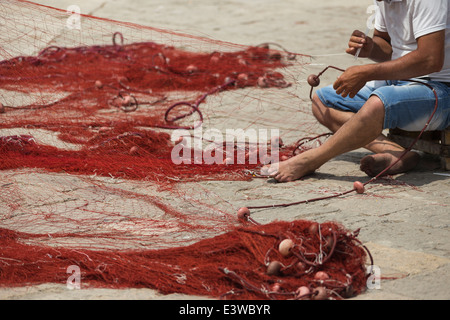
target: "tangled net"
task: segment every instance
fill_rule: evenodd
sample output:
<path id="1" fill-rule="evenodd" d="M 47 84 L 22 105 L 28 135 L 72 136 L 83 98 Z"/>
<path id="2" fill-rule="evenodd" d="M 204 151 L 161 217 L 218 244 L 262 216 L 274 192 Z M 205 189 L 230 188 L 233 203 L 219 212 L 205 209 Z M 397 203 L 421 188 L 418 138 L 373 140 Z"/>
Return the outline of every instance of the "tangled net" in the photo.
<path id="1" fill-rule="evenodd" d="M 62 167 L 69 173 L 107 175 L 137 179 L 148 178 L 153 167 L 163 168 L 167 171 L 157 173 L 162 177 L 177 176 L 188 180 L 191 176 L 185 168 L 172 166 L 171 152 L 173 144 L 168 133 L 156 132 L 150 129 L 195 129 L 192 125 L 177 124 L 194 113 L 199 117 L 190 121 L 202 124 L 203 116 L 199 106 L 210 95 L 226 90 L 233 90 L 250 86 L 283 88 L 289 86 L 282 74 L 273 70 L 284 66 L 280 52 L 274 52 L 266 45 L 235 52 L 191 53 L 151 42 L 123 45 L 123 36 L 116 32 L 112 38 L 113 45 L 70 48 L 53 46 L 45 48 L 34 57 L 17 57 L 0 62 L 1 85 L 4 90 L 29 93 L 47 91 L 64 94 L 63 98 L 44 104 L 33 103 L 25 106 L 13 106 L 2 104 L 3 121 L 2 129 L 19 127 L 52 130 L 60 141 L 76 146 L 77 150 L 60 150 L 54 147 L 41 145 L 30 135 L 3 136 L 0 140 L 0 150 L 8 153 L 1 165 L 0 169 L 39 167 L 49 170 L 58 170 Z M 169 97 L 172 92 L 200 92 L 205 92 L 194 99 L 174 102 Z M 204 170 L 198 169 L 197 175 L 218 176 L 227 171 L 225 167 L 208 167 Z M 123 170 L 124 161 L 130 166 L 141 170 Z M 118 45 L 117 38 L 122 39 Z"/>
<path id="2" fill-rule="evenodd" d="M 153 288 L 165 294 L 176 293 L 185 293 L 232 299 L 309 299 L 322 300 L 330 297 L 338 299 L 351 297 L 361 292 L 366 284 L 367 276 L 362 261 L 366 254 L 356 237 L 358 235 L 347 231 L 341 226 L 334 223 L 318 223 L 306 221 L 278 222 L 256 227 L 241 227 L 227 233 L 194 244 L 190 246 L 158 250 L 109 252 L 89 250 L 80 251 L 71 249 L 27 245 L 20 242 L 43 236 L 9 231 L 4 229 L 0 230 L 3 262 L 1 277 L 3 285 L 16 285 L 22 283 L 32 284 L 50 282 L 63 283 L 68 279 L 64 269 L 68 262 L 78 265 L 83 271 L 83 281 L 87 281 L 91 286 L 105 286 L 117 288 Z M 286 249 L 285 242 L 291 242 Z M 39 270 L 35 269 L 39 260 Z"/>
<path id="3" fill-rule="evenodd" d="M 212 165 L 199 161 L 174 165 L 172 158 L 173 147 L 181 142 L 170 139 L 173 130 L 192 131 L 203 125 L 231 116 L 242 108 L 254 107 L 244 99 L 260 104 L 268 99 L 273 107 L 286 96 L 297 98 L 293 93 L 294 75 L 301 72 L 303 56 L 266 44 L 255 46 L 242 46 L 83 15 L 83 31 L 66 29 L 67 12 L 21 0 L 4 0 L 0 5 L 1 18 L 0 23 L 0 137 L 0 286 L 12 287 L 45 283 L 67 283 L 67 267 L 79 265 L 83 286 L 121 288 L 152 288 L 166 294 L 175 292 L 231 299 L 342 299 L 362 292 L 366 284 L 367 252 L 357 238 L 358 232 L 351 232 L 338 224 L 330 222 L 319 224 L 307 221 L 278 222 L 262 225 L 239 221 L 230 206 L 201 184 L 184 187 L 189 182 L 254 179 L 254 171 L 266 162 L 260 154 L 256 163 L 249 161 L 250 143 L 220 151 L 220 163 Z M 281 157 L 290 157 L 307 149 L 305 138 L 286 146 L 278 139 L 276 145 Z M 282 114 L 279 120 L 259 116 L 247 122 L 247 126 L 273 121 L 278 124 L 287 121 Z M 245 162 L 228 164 L 226 159 L 242 151 L 245 155 Z M 195 161 L 196 151 L 193 147 L 189 156 Z M 290 246 L 285 250 L 286 239 L 290 239 Z"/>

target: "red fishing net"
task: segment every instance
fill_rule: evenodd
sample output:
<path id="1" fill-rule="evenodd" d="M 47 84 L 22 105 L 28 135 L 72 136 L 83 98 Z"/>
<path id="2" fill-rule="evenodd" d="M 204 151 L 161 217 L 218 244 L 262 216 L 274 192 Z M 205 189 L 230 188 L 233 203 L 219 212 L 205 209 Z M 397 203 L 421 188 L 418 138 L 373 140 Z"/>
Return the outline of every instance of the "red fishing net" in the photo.
<path id="1" fill-rule="evenodd" d="M 0 286 L 22 286 L 49 282 L 66 283 L 68 266 L 79 266 L 83 285 L 119 288 L 146 287 L 165 293 L 175 292 L 233 299 L 343 298 L 364 291 L 366 254 L 356 236 L 336 223 L 318 224 L 306 221 L 282 222 L 261 225 L 238 221 L 234 212 L 220 205 L 204 186 L 185 187 L 183 183 L 210 180 L 251 180 L 273 150 L 273 140 L 257 143 L 255 161 L 251 161 L 254 143 L 232 144 L 199 138 L 192 132 L 207 127 L 268 127 L 267 123 L 287 122 L 283 115 L 278 119 L 257 111 L 263 106 L 292 108 L 288 99 L 296 98 L 294 83 L 302 68 L 304 56 L 291 53 L 272 44 L 244 46 L 88 16 L 81 16 L 82 30 L 67 27 L 68 12 L 18 0 L 5 0 L 0 3 L 0 172 L 1 176 L 0 209 Z M 276 152 L 285 158 L 302 151 L 303 139 L 289 146 L 276 142 Z M 279 243 L 288 238 L 294 243 L 286 256 L 280 256 Z M 182 161 L 176 163 L 173 151 L 179 146 L 183 153 Z M 217 146 L 211 152 L 204 144 Z M 174 140 L 174 131 L 182 133 Z M 206 162 L 212 157 L 215 163 Z"/>
<path id="2" fill-rule="evenodd" d="M 26 234 L 3 229 L 1 233 L 2 256 L 3 262 L 1 277 L 3 285 L 32 284 L 48 282 L 57 282 L 66 283 L 67 279 L 66 266 L 71 264 L 79 266 L 82 271 L 82 279 L 93 286 L 105 286 L 117 288 L 154 288 L 163 293 L 184 293 L 234 299 L 305 299 L 346 298 L 358 293 L 365 287 L 367 278 L 361 259 L 365 254 L 364 249 L 360 246 L 353 233 L 348 232 L 340 226 L 332 223 L 319 224 L 306 221 L 278 222 L 263 226 L 239 228 L 213 238 L 201 241 L 189 246 L 158 250 L 136 250 L 116 251 L 80 250 L 38 245 L 29 245 L 22 242 L 32 239 L 43 238 L 47 235 Z M 280 253 L 279 247 L 287 240 L 293 240 L 295 244 L 289 249 L 288 254 Z M 54 237 L 71 235 L 51 235 Z"/>

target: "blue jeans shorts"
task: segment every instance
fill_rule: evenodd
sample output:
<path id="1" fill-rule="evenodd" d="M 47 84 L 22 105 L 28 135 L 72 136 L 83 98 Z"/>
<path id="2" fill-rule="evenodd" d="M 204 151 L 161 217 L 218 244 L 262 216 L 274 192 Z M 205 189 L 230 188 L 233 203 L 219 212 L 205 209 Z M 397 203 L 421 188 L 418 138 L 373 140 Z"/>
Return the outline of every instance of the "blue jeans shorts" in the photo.
<path id="1" fill-rule="evenodd" d="M 374 95 L 380 98 L 384 105 L 385 109 L 384 129 L 398 128 L 407 131 L 421 131 L 425 126 L 435 108 L 436 99 L 432 90 L 425 85 L 419 83 L 408 81 L 372 81 L 367 83 L 365 87 L 361 89 L 354 98 L 344 98 L 336 93 L 332 86 L 327 86 L 316 91 L 317 95 L 324 105 L 339 110 L 357 113 L 369 98 Z M 414 79 L 431 85 L 436 91 L 438 98 L 438 107 L 427 129 L 428 130 L 442 130 L 450 126 L 450 88 L 447 84 L 439 82 L 421 79 Z"/>

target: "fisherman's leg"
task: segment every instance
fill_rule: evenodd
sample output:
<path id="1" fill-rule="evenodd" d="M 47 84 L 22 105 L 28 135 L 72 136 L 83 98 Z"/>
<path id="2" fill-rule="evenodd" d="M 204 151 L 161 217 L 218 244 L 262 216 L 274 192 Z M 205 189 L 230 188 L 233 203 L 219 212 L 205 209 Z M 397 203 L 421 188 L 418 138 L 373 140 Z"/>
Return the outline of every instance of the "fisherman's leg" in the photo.
<path id="1" fill-rule="evenodd" d="M 372 142 L 379 137 L 383 129 L 384 117 L 384 106 L 381 100 L 376 96 L 372 96 L 357 113 L 352 116 L 323 144 L 317 148 L 311 149 L 285 161 L 281 162 L 272 168 L 276 168 L 276 172 L 271 173 L 270 176 L 281 182 L 293 181 L 313 172 L 325 163 L 339 155 L 365 146 Z"/>

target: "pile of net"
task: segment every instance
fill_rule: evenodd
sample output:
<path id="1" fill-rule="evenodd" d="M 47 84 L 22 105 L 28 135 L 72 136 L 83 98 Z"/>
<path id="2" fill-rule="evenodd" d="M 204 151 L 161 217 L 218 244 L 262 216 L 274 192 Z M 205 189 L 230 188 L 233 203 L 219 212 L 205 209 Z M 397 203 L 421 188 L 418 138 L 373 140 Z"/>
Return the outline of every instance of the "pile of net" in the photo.
<path id="1" fill-rule="evenodd" d="M 291 105 L 291 99 L 295 97 L 295 75 L 301 73 L 303 56 L 267 44 L 244 46 L 90 16 L 79 16 L 82 28 L 77 30 L 66 23 L 71 13 L 21 0 L 3 0 L 0 6 L 0 286 L 9 287 L 51 283 L 67 284 L 70 267 L 79 267 L 82 287 L 137 288 L 153 288 L 164 294 L 181 293 L 231 299 L 304 299 L 347 298 L 365 289 L 367 255 L 356 234 L 337 224 L 300 221 L 253 225 L 236 219 L 235 208 L 208 188 L 203 181 L 244 181 L 252 179 L 274 149 L 280 157 L 289 157 L 302 151 L 303 142 L 284 146 L 279 139 L 265 143 L 264 154 L 256 154 L 257 161 L 250 161 L 253 144 L 248 142 L 228 148 L 203 149 L 204 144 L 215 143 L 206 139 L 195 145 L 193 131 L 207 125 L 226 124 L 231 118 L 249 127 L 288 124 L 285 115 L 267 117 L 253 109 L 269 101 L 272 108 Z M 175 147 L 185 144 L 191 140 L 182 162 L 175 163 L 173 152 Z M 206 164 L 205 152 L 217 161 Z M 239 114 L 245 111 L 253 117 L 246 119 Z M 243 156 L 241 161 L 227 162 L 239 155 Z M 173 131 L 184 133 L 174 140 Z"/>
<path id="2" fill-rule="evenodd" d="M 277 222 L 262 226 L 242 227 L 210 239 L 204 240 L 189 246 L 159 250 L 101 251 L 65 249 L 67 248 L 30 245 L 23 243 L 30 239 L 46 237 L 46 235 L 27 234 L 0 229 L 0 243 L 2 247 L 0 277 L 2 285 L 35 284 L 50 282 L 63 283 L 67 281 L 67 265 L 74 265 L 80 268 L 84 286 L 102 286 L 118 288 L 152 288 L 166 294 L 177 293 L 234 299 L 307 299 L 348 298 L 360 292 L 366 286 L 367 276 L 364 264 L 366 253 L 354 234 L 334 223 L 318 223 L 305 221 Z M 51 235 L 57 237 L 62 235 Z"/>
<path id="3" fill-rule="evenodd" d="M 26 105 L 9 105 L 3 101 L 1 106 L 2 128 L 27 128 L 51 130 L 58 140 L 73 148 L 62 150 L 54 146 L 43 145 L 32 135 L 13 135 L 0 137 L 0 149 L 4 154 L 0 169 L 38 167 L 53 171 L 64 169 L 68 173 L 109 175 L 139 179 L 148 178 L 152 168 L 157 167 L 161 169 L 157 174 L 162 177 L 176 176 L 188 179 L 192 177 L 185 166 L 172 166 L 171 150 L 174 144 L 167 132 L 156 132 L 154 128 L 171 129 L 194 129 L 194 125 L 179 123 L 182 119 L 197 116 L 188 123 L 202 124 L 203 116 L 199 106 L 208 96 L 224 90 L 234 90 L 248 86 L 277 87 L 288 86 L 281 74 L 273 70 L 283 66 L 281 55 L 274 53 L 266 46 L 249 48 L 238 52 L 212 53 L 199 53 L 189 52 L 151 42 L 137 43 L 126 45 L 116 43 L 116 37 L 123 39 L 119 32 L 112 36 L 112 45 L 69 48 L 53 46 L 47 47 L 35 56 L 22 56 L 2 61 L 0 65 L 0 85 L 3 90 L 17 93 L 7 101 L 16 104 L 21 92 L 27 95 L 38 93 L 38 100 Z M 227 169 L 223 166 L 209 166 L 205 169 L 197 168 L 197 175 L 218 176 Z M 41 97 L 42 92 L 52 93 L 51 97 Z M 221 164 L 227 157 L 221 154 Z"/>

